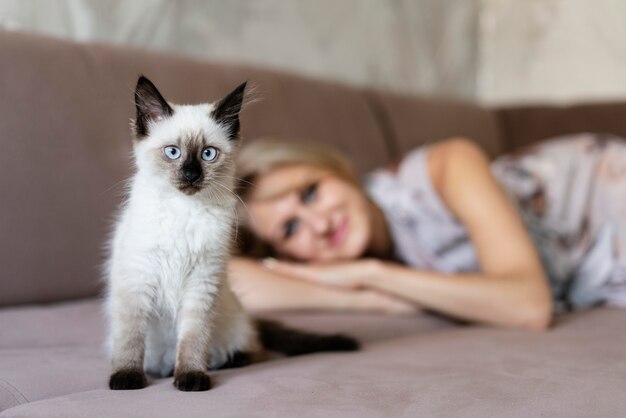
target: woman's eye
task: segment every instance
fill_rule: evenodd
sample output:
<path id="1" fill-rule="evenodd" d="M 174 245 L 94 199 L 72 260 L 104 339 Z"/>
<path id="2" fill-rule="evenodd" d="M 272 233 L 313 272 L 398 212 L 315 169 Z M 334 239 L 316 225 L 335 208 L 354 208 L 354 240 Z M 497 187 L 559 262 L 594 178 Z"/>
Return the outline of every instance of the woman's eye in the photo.
<path id="1" fill-rule="evenodd" d="M 173 160 L 174 160 L 180 157 L 181 153 L 180 149 L 178 147 L 174 146 L 168 146 L 164 148 L 164 154 L 169 158 Z"/>
<path id="2" fill-rule="evenodd" d="M 313 183 L 302 191 L 301 197 L 301 201 L 304 203 L 309 203 L 315 199 L 317 193 L 318 185 L 317 183 Z"/>
<path id="3" fill-rule="evenodd" d="M 284 239 L 287 239 L 294 235 L 297 231 L 297 230 L 299 223 L 297 219 L 294 218 L 289 220 L 285 223 L 284 232 Z"/>
<path id="4" fill-rule="evenodd" d="M 216 158 L 218 154 L 218 150 L 216 148 L 212 147 L 206 147 L 202 152 L 202 159 L 206 161 L 212 161 Z"/>

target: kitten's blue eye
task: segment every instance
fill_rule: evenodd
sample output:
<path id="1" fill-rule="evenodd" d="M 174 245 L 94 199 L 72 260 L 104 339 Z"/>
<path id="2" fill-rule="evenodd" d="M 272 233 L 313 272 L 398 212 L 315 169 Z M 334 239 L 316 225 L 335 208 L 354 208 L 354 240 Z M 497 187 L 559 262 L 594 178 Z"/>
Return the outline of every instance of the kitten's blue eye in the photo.
<path id="1" fill-rule="evenodd" d="M 216 158 L 218 154 L 218 150 L 216 148 L 212 147 L 208 147 L 203 150 L 202 155 L 202 159 L 206 161 L 212 161 Z"/>
<path id="2" fill-rule="evenodd" d="M 164 154 L 169 158 L 173 160 L 177 159 L 180 157 L 181 153 L 180 149 L 178 147 L 174 146 L 168 146 L 164 148 Z"/>

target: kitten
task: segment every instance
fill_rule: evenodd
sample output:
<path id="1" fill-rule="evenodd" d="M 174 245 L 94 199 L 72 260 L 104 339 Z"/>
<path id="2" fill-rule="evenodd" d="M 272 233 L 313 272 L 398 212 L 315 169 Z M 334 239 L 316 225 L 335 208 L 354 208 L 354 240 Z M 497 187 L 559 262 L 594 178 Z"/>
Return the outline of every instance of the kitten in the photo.
<path id="1" fill-rule="evenodd" d="M 129 196 L 114 229 L 107 268 L 107 311 L 110 321 L 109 339 L 113 371 L 109 383 L 110 389 L 137 389 L 147 386 L 146 372 L 161 377 L 174 375 L 174 384 L 178 389 L 188 391 L 208 390 L 211 384 L 206 369 L 247 364 L 265 348 L 292 355 L 331 350 L 355 350 L 358 345 L 353 339 L 339 335 L 321 336 L 287 329 L 267 321 L 254 321 L 247 316 L 227 283 L 226 273 L 235 219 L 234 170 L 233 158 L 239 143 L 239 119 L 246 83 L 242 84 L 221 100 L 213 104 L 177 105 L 168 103 L 148 79 L 140 76 L 135 91 L 136 117 L 133 124 L 136 173 L 131 179 Z"/>

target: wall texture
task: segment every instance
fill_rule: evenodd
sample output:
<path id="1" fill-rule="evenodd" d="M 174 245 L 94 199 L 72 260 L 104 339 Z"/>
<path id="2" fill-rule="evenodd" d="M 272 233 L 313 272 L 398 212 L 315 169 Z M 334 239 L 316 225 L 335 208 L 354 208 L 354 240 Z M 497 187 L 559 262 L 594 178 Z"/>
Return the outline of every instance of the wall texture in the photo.
<path id="1" fill-rule="evenodd" d="M 82 41 L 99 41 L 123 43 L 192 55 L 204 59 L 236 61 L 338 80 L 356 85 L 367 85 L 392 90 L 476 100 L 493 104 L 527 102 L 563 102 L 626 98 L 626 0 L 616 0 L 272 0 L 0 0 L 0 28 L 31 30 Z"/>
<path id="2" fill-rule="evenodd" d="M 0 26 L 37 31 L 78 40 L 127 43 L 162 50 L 169 50 L 204 58 L 244 62 L 338 80 L 358 85 L 371 85 L 386 89 L 471 98 L 475 96 L 477 21 L 477 0 L 340 0 L 228 0 L 106 0 L 0 0 Z"/>
<path id="3" fill-rule="evenodd" d="M 480 51 L 477 87 L 477 97 L 487 103 L 498 103 L 552 101 L 562 102 L 600 100 L 624 100 L 626 96 L 626 0 L 482 0 L 480 22 Z"/>

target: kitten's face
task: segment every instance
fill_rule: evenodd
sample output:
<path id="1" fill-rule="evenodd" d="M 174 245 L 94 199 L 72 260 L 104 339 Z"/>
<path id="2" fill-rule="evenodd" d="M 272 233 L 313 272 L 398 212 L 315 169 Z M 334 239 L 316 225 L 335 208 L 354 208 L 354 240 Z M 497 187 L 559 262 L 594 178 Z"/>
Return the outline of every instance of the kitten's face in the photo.
<path id="1" fill-rule="evenodd" d="M 226 190 L 219 191 L 220 187 L 229 187 L 230 182 L 226 180 L 232 176 L 233 161 L 232 157 L 238 141 L 229 139 L 220 125 L 210 117 L 212 105 L 182 106 L 172 105 L 173 114 L 150 125 L 150 132 L 148 136 L 137 141 L 135 145 L 136 162 L 139 168 L 150 175 L 162 185 L 167 184 L 185 194 L 192 195 L 202 191 L 223 194 Z"/>
<path id="2" fill-rule="evenodd" d="M 135 121 L 135 152 L 137 167 L 143 172 L 147 173 L 163 186 L 173 188 L 187 195 L 201 193 L 219 196 L 228 193 L 231 186 L 233 171 L 233 154 L 237 149 L 239 125 L 238 114 L 241 107 L 245 83 L 240 86 L 219 102 L 212 104 L 190 105 L 171 105 L 166 102 L 151 82 L 142 76 L 138 82 L 135 97 L 137 109 L 137 117 Z"/>

